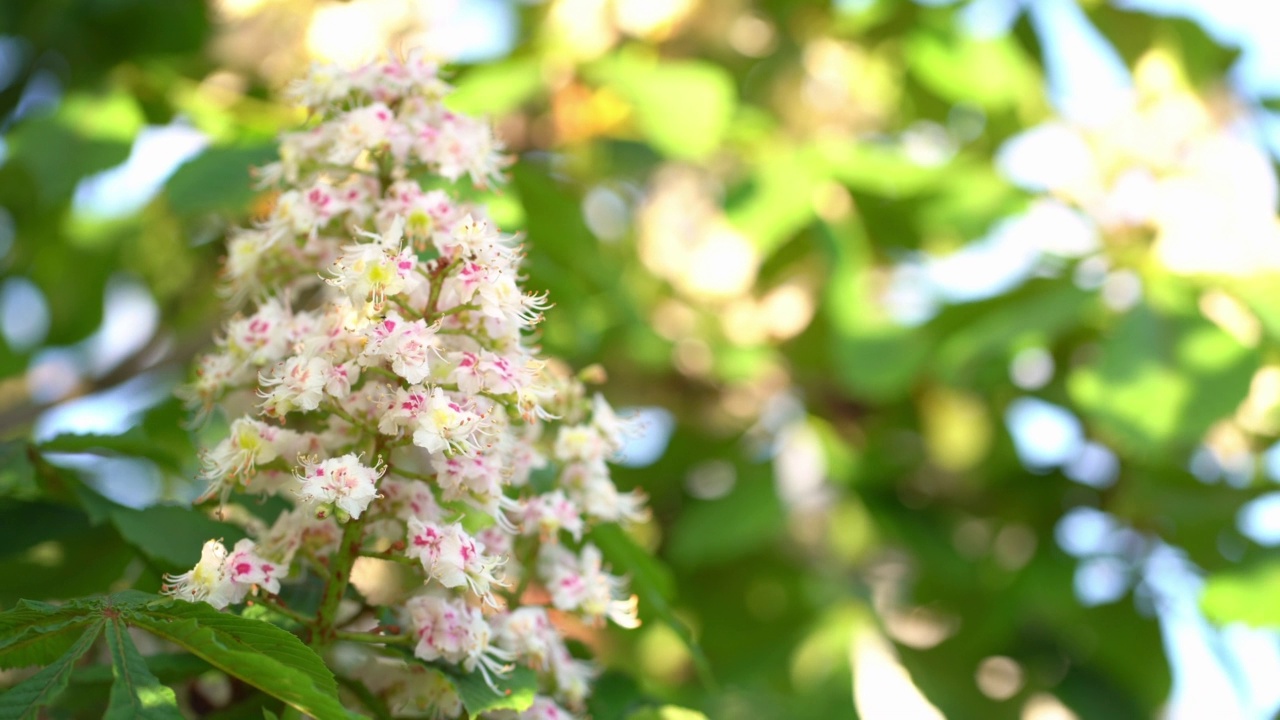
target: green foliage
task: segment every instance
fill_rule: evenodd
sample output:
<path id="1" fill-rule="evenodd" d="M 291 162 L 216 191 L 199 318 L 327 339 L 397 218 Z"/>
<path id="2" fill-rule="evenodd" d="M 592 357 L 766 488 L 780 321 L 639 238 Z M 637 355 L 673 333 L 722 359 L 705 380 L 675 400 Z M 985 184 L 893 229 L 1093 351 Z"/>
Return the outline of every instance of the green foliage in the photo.
<path id="1" fill-rule="evenodd" d="M 167 200 L 175 212 L 188 215 L 218 212 L 242 212 L 255 197 L 249 170 L 275 158 L 278 153 L 273 143 L 246 147 L 211 147 L 179 168 L 167 183 Z"/>
<path id="2" fill-rule="evenodd" d="M 1170 315 L 1143 305 L 1121 317 L 1118 325 L 1103 339 L 1097 361 L 1076 371 L 1069 380 L 1070 393 L 1083 411 L 1096 418 L 1101 430 L 1136 453 L 1155 453 L 1174 443 L 1189 444 L 1199 439 L 1214 422 L 1230 413 L 1244 398 L 1258 363 L 1257 356 L 1220 328 L 1201 317 L 1182 314 Z"/>
<path id="3" fill-rule="evenodd" d="M 542 85 L 541 69 L 535 59 L 530 57 L 520 57 L 501 62 L 469 68 L 456 85 L 456 91 L 448 97 L 447 104 L 458 112 L 480 116 L 510 112 L 539 92 Z"/>
<path id="4" fill-rule="evenodd" d="M 1009 109 L 1034 97 L 1040 81 L 1030 61 L 1012 38 L 1004 37 L 977 39 L 955 33 L 948 36 L 920 31 L 910 36 L 905 52 L 905 60 L 911 70 L 929 90 L 950 101 L 972 103 L 988 110 Z"/>
<path id="5" fill-rule="evenodd" d="M 177 470 L 179 466 L 177 459 L 155 445 L 142 427 L 133 427 L 124 434 L 116 435 L 86 434 L 60 435 L 40 443 L 36 446 L 41 453 L 87 453 L 117 456 L 145 458 L 167 468 Z"/>
<path id="6" fill-rule="evenodd" d="M 739 477 L 731 493 L 712 501 L 696 501 L 686 508 L 679 520 L 673 527 L 669 545 L 669 552 L 672 562 L 690 568 L 713 563 L 721 563 L 752 555 L 780 539 L 785 529 L 785 513 L 769 475 L 769 465 L 752 465 L 738 468 Z"/>
<path id="7" fill-rule="evenodd" d="M 46 665 L 64 654 L 84 633 L 84 626 L 91 621 L 77 608 L 56 606 L 44 603 L 23 600 L 13 609 L 0 614 L 0 668 L 16 668 L 34 665 Z"/>
<path id="8" fill-rule="evenodd" d="M 74 663 L 87 653 L 102 630 L 105 621 L 100 619 L 91 623 L 65 653 L 47 665 L 34 675 L 0 694 L 0 720 L 23 720 L 36 717 L 39 710 L 50 703 L 66 688 Z"/>
<path id="9" fill-rule="evenodd" d="M 635 53 L 622 53 L 590 69 L 594 78 L 630 102 L 640 130 L 656 150 L 673 157 L 691 159 L 703 158 L 718 147 L 727 130 L 734 111 L 735 95 L 733 79 L 721 68 L 709 63 L 691 61 L 679 62 L 656 61 Z"/>
<path id="10" fill-rule="evenodd" d="M 268 623 L 219 612 L 206 605 L 170 600 L 132 590 L 105 597 L 78 600 L 62 606 L 26 602 L 0 615 L 0 626 L 6 638 L 0 656 L 7 663 L 43 662 L 64 639 L 65 634 L 74 628 L 78 639 L 40 672 L 0 695 L 0 718 L 26 718 L 66 689 L 74 664 L 105 630 L 113 675 L 106 718 L 138 717 L 157 718 L 181 717 L 172 691 L 159 682 L 127 634 L 126 626 L 142 629 L 179 646 L 213 666 L 256 687 L 297 709 L 323 720 L 348 717 L 337 699 L 337 683 L 320 658 L 295 636 Z"/>
<path id="11" fill-rule="evenodd" d="M 534 700 L 538 685 L 535 673 L 528 668 L 517 666 L 504 676 L 493 680 L 498 692 L 490 687 L 480 672 L 461 673 L 441 668 L 446 676 L 450 679 L 457 691 L 467 712 L 474 716 L 484 712 L 503 710 L 522 711 L 528 709 Z"/>
<path id="12" fill-rule="evenodd" d="M 699 712 L 675 706 L 664 706 L 659 708 L 651 708 L 639 711 L 628 716 L 627 720 L 706 720 L 706 716 Z"/>
<path id="13" fill-rule="evenodd" d="M 1255 567 L 1216 574 L 1209 578 L 1201 599 L 1201 605 L 1206 616 L 1216 622 L 1225 623 L 1241 622 L 1256 627 L 1280 627 L 1280 605 L 1270 599 L 1280 597 L 1280 563 L 1270 561 Z"/>
<path id="14" fill-rule="evenodd" d="M 343 718 L 347 715 L 337 700 L 337 688 L 333 675 L 318 656 L 295 636 L 270 624 L 219 612 L 206 605 L 175 602 L 130 617 L 131 623 L 183 648 L 217 668 L 284 701 L 290 706 L 319 718 Z"/>
<path id="15" fill-rule="evenodd" d="M 125 623 L 117 616 L 107 622 L 104 629 L 111 658 L 114 677 L 110 692 L 108 709 L 103 717 L 109 720 L 124 720 L 128 718 L 137 718 L 147 720 L 172 720 L 183 717 L 179 710 L 173 690 L 161 684 L 148 668 L 146 662 L 127 633 Z"/>

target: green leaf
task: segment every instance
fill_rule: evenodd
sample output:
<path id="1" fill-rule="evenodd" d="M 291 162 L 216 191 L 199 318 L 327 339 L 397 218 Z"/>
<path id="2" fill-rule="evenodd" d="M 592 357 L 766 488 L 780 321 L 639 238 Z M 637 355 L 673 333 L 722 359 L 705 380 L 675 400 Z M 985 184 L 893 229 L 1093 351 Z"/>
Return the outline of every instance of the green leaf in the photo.
<path id="1" fill-rule="evenodd" d="M 33 176 L 41 205 L 48 208 L 70 199 L 77 183 L 83 177 L 115 166 L 125 161 L 129 155 L 131 144 L 128 140 L 115 137 L 94 136 L 70 125 L 67 118 L 43 116 L 26 119 L 8 135 L 10 160 L 26 168 Z M 51 152 L 50 148 L 57 148 L 57 152 Z"/>
<path id="2" fill-rule="evenodd" d="M 515 666 L 504 676 L 494 676 L 494 683 L 500 692 L 495 693 L 478 670 L 466 674 L 453 666 L 436 666 L 452 681 L 467 712 L 474 718 L 481 713 L 502 710 L 524 711 L 531 706 L 536 696 L 538 685 L 536 673 L 528 667 Z"/>
<path id="3" fill-rule="evenodd" d="M 203 660 L 185 652 L 151 654 L 145 657 L 148 670 L 152 673 L 163 683 L 173 683 L 202 674 L 210 670 L 209 664 Z M 83 684 L 108 683 L 115 680 L 112 665 L 90 665 L 77 668 L 71 679 L 72 684 Z"/>
<path id="4" fill-rule="evenodd" d="M 73 606 L 58 606 L 46 603 L 22 600 L 13 609 L 0 613 L 0 668 L 13 668 L 34 665 L 46 665 L 65 653 L 81 635 L 83 626 L 94 620 L 84 608 Z"/>
<path id="5" fill-rule="evenodd" d="M 929 336 L 916 329 L 902 327 L 882 312 L 876 297 L 876 280 L 872 271 L 871 242 L 861 224 L 837 226 L 822 223 L 817 225 L 816 240 L 823 245 L 830 270 L 823 301 L 823 316 L 828 326 L 831 358 L 821 366 L 823 373 L 832 373 L 845 391 L 855 398 L 887 402 L 905 397 L 931 355 L 933 342 Z"/>
<path id="6" fill-rule="evenodd" d="M 103 496 L 69 472 L 60 471 L 57 476 L 68 485 L 94 525 L 108 520 L 128 545 L 166 571 L 190 569 L 197 562 L 204 542 L 210 539 L 221 539 L 230 546 L 246 535 L 239 526 L 217 521 L 190 507 L 171 505 L 154 505 L 141 510 L 123 506 Z M 53 504 L 24 504 L 10 508 L 0 508 L 0 548 L 23 549 L 22 543 L 66 539 L 69 543 L 76 535 L 96 532 L 85 522 L 84 515 L 73 509 Z M 63 435 L 40 445 L 42 452 L 79 452 L 99 445 L 99 440 L 114 441 L 126 436 Z M 91 592 L 103 586 L 99 585 L 86 590 Z"/>
<path id="7" fill-rule="evenodd" d="M 1099 428 L 1133 452 L 1152 453 L 1174 444 L 1188 445 L 1198 441 L 1213 423 L 1233 413 L 1246 394 L 1258 362 L 1257 355 L 1219 327 L 1196 315 L 1163 315 L 1145 304 L 1130 311 L 1102 339 L 1100 355 L 1095 362 L 1075 370 L 1067 381 L 1070 396 Z"/>
<path id="8" fill-rule="evenodd" d="M 814 147 L 799 149 L 791 147 L 779 147 L 758 160 L 748 193 L 732 202 L 727 209 L 727 215 L 736 228 L 752 240 L 763 256 L 768 256 L 813 219 L 813 192 L 827 176 L 826 161 Z"/>
<path id="9" fill-rule="evenodd" d="M 276 157 L 276 145 L 257 145 L 246 147 L 212 147 L 180 167 L 165 185 L 171 209 L 180 215 L 196 215 L 205 213 L 242 211 L 252 200 L 255 194 L 251 182 L 250 171 L 252 167 L 271 161 Z"/>
<path id="10" fill-rule="evenodd" d="M 1013 38 L 1006 36 L 977 39 L 962 33 L 944 35 L 924 31 L 911 34 L 905 48 L 907 64 L 915 75 L 931 91 L 946 101 L 972 103 L 990 110 L 1009 108 L 1038 94 L 1038 79 L 1031 60 L 1018 46 Z"/>
<path id="11" fill-rule="evenodd" d="M 0 502 L 0 556 L 11 556 L 46 541 L 67 538 L 86 531 L 90 528 L 87 516 L 78 509 L 67 505 L 48 502 L 26 502 L 6 503 Z"/>
<path id="12" fill-rule="evenodd" d="M 206 605 L 175 601 L 168 606 L 130 612 L 127 617 L 128 622 L 184 648 L 221 670 L 321 720 L 348 717 L 337 698 L 337 686 L 332 674 L 317 655 L 295 636 L 268 623 L 219 612 Z"/>
<path id="13" fill-rule="evenodd" d="M 190 569 L 198 561 L 203 544 L 210 539 L 220 539 L 229 546 L 245 536 L 244 531 L 237 526 L 217 521 L 192 508 L 172 505 L 156 505 L 140 510 L 118 506 L 110 511 L 110 519 L 126 542 L 167 570 Z"/>
<path id="14" fill-rule="evenodd" d="M 731 492 L 721 499 L 690 502 L 670 532 L 669 554 L 672 563 L 679 567 L 694 567 L 727 561 L 750 554 L 773 543 L 786 527 L 785 513 L 775 490 L 767 465 L 738 467 L 738 480 Z"/>
<path id="15" fill-rule="evenodd" d="M 19 440 L 0 442 L 0 497 L 26 499 L 33 498 L 39 494 L 40 488 L 34 469 L 27 454 L 29 446 L 27 442 Z"/>
<path id="16" fill-rule="evenodd" d="M 734 79 L 721 67 L 701 61 L 652 62 L 632 54 L 623 54 L 602 62 L 595 68 L 594 76 L 631 103 L 640 129 L 656 149 L 669 156 L 686 159 L 703 158 L 718 148 L 728 128 L 737 103 Z"/>
<path id="17" fill-rule="evenodd" d="M 150 672 L 144 659 L 129 636 L 124 622 L 117 616 L 107 622 L 105 630 L 107 645 L 112 658 L 114 679 L 110 692 L 107 709 L 103 720 L 180 720 L 184 717 L 178 710 L 176 698 L 173 690 L 165 686 Z"/>
<path id="18" fill-rule="evenodd" d="M 180 472 L 182 467 L 176 458 L 159 448 L 141 427 L 134 427 L 122 434 L 116 435 L 92 434 L 64 434 L 40 443 L 36 447 L 42 453 L 88 453 L 113 456 L 128 456 L 146 458 L 169 470 Z"/>
<path id="19" fill-rule="evenodd" d="M 597 545 L 613 567 L 613 571 L 629 574 L 632 590 L 638 595 L 641 618 L 655 617 L 670 627 L 680 638 L 688 648 L 701 681 L 709 691 L 716 686 L 708 659 L 689 628 L 675 615 L 669 601 L 674 591 L 674 582 L 669 571 L 650 554 L 640 547 L 617 525 L 607 524 L 592 528 L 589 538 Z"/>
<path id="20" fill-rule="evenodd" d="M 949 315 L 963 315 L 965 319 L 957 330 L 949 335 L 937 348 L 933 364 L 938 376 L 946 382 L 956 384 L 972 382 L 973 375 L 995 363 L 1002 364 L 1010 349 L 1020 339 L 1033 338 L 1046 345 L 1052 345 L 1051 341 L 1078 326 L 1087 310 L 1093 307 L 1093 295 L 1080 290 L 1070 283 L 1046 280 L 1033 280 L 1022 287 L 989 300 L 950 309 L 939 316 L 934 324 L 946 323 Z"/>
<path id="21" fill-rule="evenodd" d="M 544 87 L 541 64 L 535 56 L 509 59 L 498 63 L 489 63 L 468 69 L 455 86 L 455 91 L 445 98 L 446 105 L 458 112 L 474 115 L 498 115 L 510 112 L 535 95 Z"/>
<path id="22" fill-rule="evenodd" d="M 617 524 L 602 524 L 593 528 L 590 533 L 590 540 L 597 545 L 608 560 L 615 565 L 615 571 L 625 571 L 664 598 L 669 600 L 675 597 L 675 581 L 671 571 L 666 567 L 653 555 L 642 548 Z"/>
<path id="23" fill-rule="evenodd" d="M 587 711 L 594 720 L 624 720 L 638 707 L 643 703 L 644 696 L 636 680 L 630 675 L 610 670 L 595 679 L 587 704 Z"/>
<path id="24" fill-rule="evenodd" d="M 21 720 L 37 717 L 37 711 L 51 702 L 66 688 L 73 666 L 92 646 L 104 624 L 100 620 L 90 626 L 65 653 L 36 674 L 0 695 L 0 720 Z"/>
<path id="25" fill-rule="evenodd" d="M 827 140 L 820 143 L 820 151 L 833 175 L 852 189 L 880 197 L 903 198 L 922 194 L 936 187 L 945 177 L 946 166 L 926 166 L 918 164 L 896 145 L 838 140 Z"/>
<path id="26" fill-rule="evenodd" d="M 24 598 L 68 598 L 98 592 L 120 578 L 125 568 L 136 556 L 113 528 L 105 526 L 91 527 L 85 523 L 80 525 L 73 532 L 44 540 L 25 551 L 0 557 L 0 576 L 6 579 L 0 583 L 0 604 L 9 604 Z"/>
<path id="27" fill-rule="evenodd" d="M 1201 595 L 1200 604 L 1206 616 L 1215 622 L 1222 623 L 1242 622 L 1255 627 L 1280 627 L 1280 561 L 1273 561 L 1254 568 L 1221 573 L 1210 576 Z"/>

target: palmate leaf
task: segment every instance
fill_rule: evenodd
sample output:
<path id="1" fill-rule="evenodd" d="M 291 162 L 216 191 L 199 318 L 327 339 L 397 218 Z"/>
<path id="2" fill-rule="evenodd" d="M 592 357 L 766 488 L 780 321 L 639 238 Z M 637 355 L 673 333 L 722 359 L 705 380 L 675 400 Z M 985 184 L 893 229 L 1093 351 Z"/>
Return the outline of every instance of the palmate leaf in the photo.
<path id="1" fill-rule="evenodd" d="M 208 606 L 175 601 L 168 605 L 130 612 L 127 617 L 128 622 L 180 646 L 219 669 L 255 687 L 320 720 L 350 717 L 337 698 L 337 686 L 332 674 L 317 655 L 293 635 L 268 623 L 219 612 Z"/>
<path id="2" fill-rule="evenodd" d="M 95 617 L 83 606 L 75 603 L 59 606 L 46 603 L 22 600 L 12 609 L 0 614 L 0 668 L 4 669 L 48 664 L 66 652 L 81 635 L 83 626 L 93 621 Z"/>
<path id="3" fill-rule="evenodd" d="M 182 647 L 201 660 L 320 720 L 351 717 L 338 701 L 336 681 L 318 656 L 290 633 L 268 623 L 216 611 L 211 606 L 175 601 L 130 589 L 110 596 L 80 599 L 61 606 L 23 601 L 13 610 L 0 614 L 0 659 L 17 664 L 35 664 L 58 658 L 32 678 L 0 698 L 0 720 L 27 717 L 66 687 L 72 667 L 106 625 L 112 664 L 112 685 L 107 718 L 179 718 L 175 697 L 156 678 L 124 630 L 126 625 L 139 627 Z M 92 667 L 83 674 L 87 677 L 94 675 Z"/>
<path id="4" fill-rule="evenodd" d="M 153 675 L 128 634 L 124 622 L 118 616 L 105 624 L 107 645 L 111 656 L 114 676 L 104 720 L 182 720 L 173 689 L 165 686 Z"/>
<path id="5" fill-rule="evenodd" d="M 173 684 L 204 673 L 210 670 L 209 664 L 203 660 L 185 652 L 146 654 L 145 659 L 148 669 L 162 684 Z M 114 681 L 114 672 L 111 665 L 90 665 L 77 668 L 70 681 L 74 685 L 108 684 Z"/>
<path id="6" fill-rule="evenodd" d="M 90 648 L 101 631 L 104 623 L 100 618 L 87 628 L 65 653 L 31 677 L 0 695 L 0 720 L 23 720 L 36 717 L 39 709 L 48 704 L 66 688 L 73 666 Z"/>

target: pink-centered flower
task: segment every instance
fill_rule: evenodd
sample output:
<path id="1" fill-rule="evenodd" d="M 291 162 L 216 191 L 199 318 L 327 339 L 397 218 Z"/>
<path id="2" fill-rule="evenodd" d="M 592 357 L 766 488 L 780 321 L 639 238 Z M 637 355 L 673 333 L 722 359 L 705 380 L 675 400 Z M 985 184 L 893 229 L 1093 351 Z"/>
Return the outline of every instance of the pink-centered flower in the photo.
<path id="1" fill-rule="evenodd" d="M 377 482 L 386 468 L 379 465 L 371 467 L 362 464 L 356 454 L 348 454 L 343 456 L 313 463 L 307 461 L 298 477 L 302 484 L 297 495 L 306 502 L 313 504 L 335 506 L 354 519 L 359 517 L 377 496 Z"/>

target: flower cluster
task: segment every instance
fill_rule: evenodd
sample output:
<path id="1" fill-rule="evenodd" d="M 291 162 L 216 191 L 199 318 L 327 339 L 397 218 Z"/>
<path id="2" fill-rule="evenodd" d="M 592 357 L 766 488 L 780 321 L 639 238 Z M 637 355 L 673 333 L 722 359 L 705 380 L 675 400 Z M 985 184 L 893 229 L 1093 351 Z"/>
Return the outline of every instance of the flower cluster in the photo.
<path id="1" fill-rule="evenodd" d="M 168 578 L 170 595 L 223 608 L 254 596 L 287 609 L 291 586 L 320 585 L 321 607 L 304 631 L 312 646 L 327 653 L 359 641 L 366 659 L 350 672 L 393 711 L 445 718 L 464 714 L 447 674 L 478 673 L 493 687 L 519 663 L 537 673 L 540 695 L 520 717 L 573 717 L 583 709 L 594 666 L 570 652 L 560 629 L 572 615 L 589 624 L 637 625 L 635 600 L 589 539 L 593 524 L 640 520 L 645 512 L 642 496 L 615 487 L 606 461 L 621 447 L 623 428 L 608 404 L 556 361 L 541 358 L 527 336 L 547 306 L 546 298 L 520 288 L 521 247 L 495 227 L 481 207 L 459 200 L 452 183 L 465 179 L 480 189 L 499 180 L 505 159 L 487 124 L 450 112 L 443 102 L 449 90 L 434 64 L 414 56 L 349 70 L 318 66 L 291 93 L 314 117 L 313 127 L 283 136 L 279 161 L 259 170 L 265 186 L 277 189 L 269 218 L 230 237 L 223 281 L 233 311 L 215 351 L 203 357 L 184 396 L 203 418 L 218 410 L 231 418 L 228 436 L 202 456 L 207 498 L 225 506 L 234 494 L 275 495 L 289 506 L 273 520 L 240 512 L 249 535 L 230 551 L 212 539 L 193 571 Z M 392 653 L 397 644 L 420 662 Z"/>

